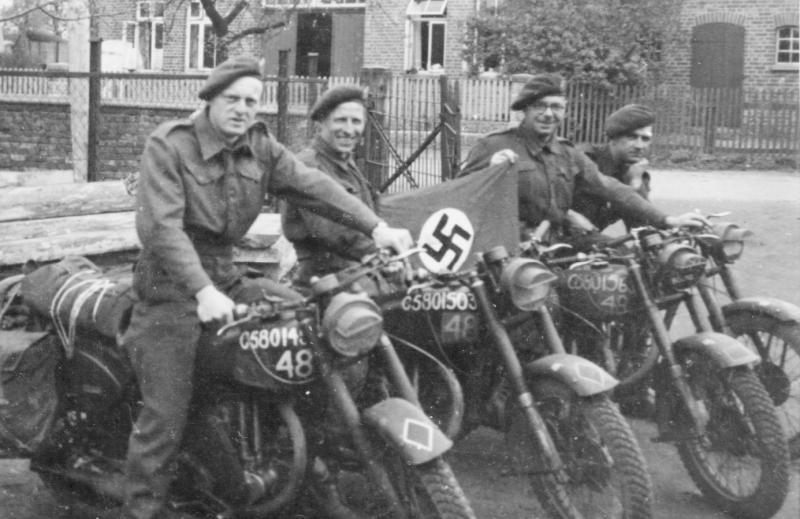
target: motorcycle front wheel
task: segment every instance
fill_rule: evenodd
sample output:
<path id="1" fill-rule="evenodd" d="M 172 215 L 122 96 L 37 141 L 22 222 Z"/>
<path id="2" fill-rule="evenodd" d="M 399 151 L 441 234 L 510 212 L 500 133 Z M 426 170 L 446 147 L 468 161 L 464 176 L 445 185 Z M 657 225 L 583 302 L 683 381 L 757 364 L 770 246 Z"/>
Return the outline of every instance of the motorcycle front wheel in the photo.
<path id="1" fill-rule="evenodd" d="M 762 362 L 753 369 L 772 398 L 788 440 L 790 453 L 793 459 L 800 458 L 800 324 L 793 322 L 784 322 L 772 316 L 754 314 L 742 311 L 730 314 L 726 316 L 728 322 L 737 339 L 750 347 L 761 356 Z"/>
<path id="2" fill-rule="evenodd" d="M 743 367 L 720 370 L 709 357 L 697 352 L 686 352 L 679 357 L 693 395 L 707 410 L 709 420 L 704 434 L 699 437 L 690 435 L 677 443 L 679 454 L 692 479 L 703 494 L 722 509 L 735 517 L 746 519 L 758 519 L 772 516 L 780 509 L 788 492 L 789 470 L 789 455 L 786 440 L 770 397 L 752 370 Z M 688 423 L 680 429 L 689 432 L 691 428 Z"/>
<path id="3" fill-rule="evenodd" d="M 560 381 L 546 377 L 528 379 L 536 406 L 544 420 L 564 466 L 562 471 L 548 472 L 542 470 L 541 458 L 532 439 L 531 427 L 519 412 L 514 413 L 508 436 L 509 441 L 518 453 L 532 453 L 527 458 L 518 460 L 518 469 L 528 474 L 534 492 L 549 517 L 564 519 L 581 518 L 611 518 L 642 519 L 652 517 L 653 494 L 651 481 L 644 456 L 628 423 L 606 394 L 581 398 L 567 385 Z"/>
<path id="4" fill-rule="evenodd" d="M 387 474 L 392 489 L 383 489 L 384 496 L 391 490 L 398 496 L 401 506 L 409 519 L 475 519 L 475 515 L 467 499 L 447 462 L 440 457 L 420 465 L 410 465 L 387 446 L 379 461 Z M 391 508 L 387 499 L 372 491 L 372 485 L 364 481 L 363 475 L 344 476 L 340 473 L 338 477 L 338 492 L 348 511 L 344 514 L 338 514 L 349 519 L 394 519 L 397 515 Z"/>

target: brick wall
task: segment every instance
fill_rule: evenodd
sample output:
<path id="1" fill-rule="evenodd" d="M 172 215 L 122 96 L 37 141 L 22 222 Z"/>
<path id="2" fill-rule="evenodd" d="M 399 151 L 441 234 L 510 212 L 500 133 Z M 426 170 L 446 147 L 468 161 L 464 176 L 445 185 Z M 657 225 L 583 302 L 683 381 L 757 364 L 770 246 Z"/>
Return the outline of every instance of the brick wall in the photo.
<path id="1" fill-rule="evenodd" d="M 69 105 L 20 103 L 0 103 L 0 170 L 22 171 L 27 170 L 63 170 L 72 168 Z M 192 111 L 159 108 L 121 107 L 103 106 L 100 113 L 98 133 L 98 163 L 101 178 L 122 178 L 129 172 L 137 170 L 140 156 L 146 137 L 162 122 L 188 116 Z M 289 115 L 286 144 L 294 152 L 306 145 L 308 134 L 307 118 L 301 115 Z M 277 126 L 277 116 L 273 114 L 261 114 L 273 135 Z"/>
<path id="2" fill-rule="evenodd" d="M 33 105 L 29 104 L 0 102 L 0 170 L 22 170 L 30 168 L 41 169 L 71 169 L 71 160 L 70 114 L 68 105 L 50 104 Z"/>
<path id="3" fill-rule="evenodd" d="M 798 84 L 800 76 L 798 67 L 793 70 L 775 70 L 775 32 L 778 25 L 789 24 L 797 25 L 800 11 L 797 0 L 762 0 L 756 3 L 749 0 L 685 0 L 681 18 L 681 31 L 677 42 L 665 50 L 667 68 L 666 81 L 671 84 L 685 85 L 689 83 L 691 64 L 691 40 L 692 28 L 703 23 L 726 22 L 745 27 L 744 58 L 744 87 L 781 86 L 787 87 Z"/>
<path id="4" fill-rule="evenodd" d="M 189 1 L 182 2 L 167 2 L 164 17 L 164 43 L 162 72 L 187 72 L 187 38 Z M 99 8 L 101 14 L 98 18 L 101 38 L 117 40 L 123 39 L 124 22 L 136 22 L 136 0 L 104 0 Z M 260 56 L 260 36 L 249 36 L 233 44 L 229 49 L 229 55 L 245 55 Z M 230 28 L 230 33 L 236 33 L 245 28 L 254 26 L 261 13 L 260 8 L 244 9 L 234 21 Z M 235 0 L 218 0 L 218 10 L 225 15 L 235 3 Z"/>
<path id="5" fill-rule="evenodd" d="M 368 0 L 365 16 L 364 67 L 386 67 L 397 73 L 404 72 L 405 41 L 407 0 Z M 445 36 L 446 43 L 444 68 L 447 74 L 456 75 L 463 73 L 463 66 L 461 52 L 463 46 L 462 42 L 466 26 L 466 20 L 474 11 L 474 0 L 449 0 L 447 4 Z"/>

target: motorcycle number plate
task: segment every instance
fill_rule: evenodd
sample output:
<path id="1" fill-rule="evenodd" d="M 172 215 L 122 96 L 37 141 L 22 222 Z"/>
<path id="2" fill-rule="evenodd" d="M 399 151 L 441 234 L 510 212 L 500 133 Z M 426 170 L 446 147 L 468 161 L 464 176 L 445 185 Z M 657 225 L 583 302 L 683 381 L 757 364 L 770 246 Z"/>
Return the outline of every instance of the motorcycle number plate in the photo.
<path id="1" fill-rule="evenodd" d="M 311 380 L 314 376 L 313 355 L 312 350 L 307 344 L 300 329 L 296 326 L 276 326 L 267 328 L 253 329 L 242 332 L 239 337 L 239 345 L 242 350 L 252 352 L 255 360 L 270 376 L 283 383 L 292 384 L 302 384 Z"/>
<path id="2" fill-rule="evenodd" d="M 443 344 L 453 344 L 471 342 L 476 339 L 478 331 L 478 318 L 476 314 L 469 312 L 443 312 L 442 315 L 440 335 Z"/>
<path id="3" fill-rule="evenodd" d="M 471 292 L 463 290 L 433 289 L 410 293 L 403 297 L 401 304 L 402 310 L 411 312 L 446 311 L 465 311 L 469 310 L 473 311 L 477 310 L 477 302 L 474 296 Z"/>

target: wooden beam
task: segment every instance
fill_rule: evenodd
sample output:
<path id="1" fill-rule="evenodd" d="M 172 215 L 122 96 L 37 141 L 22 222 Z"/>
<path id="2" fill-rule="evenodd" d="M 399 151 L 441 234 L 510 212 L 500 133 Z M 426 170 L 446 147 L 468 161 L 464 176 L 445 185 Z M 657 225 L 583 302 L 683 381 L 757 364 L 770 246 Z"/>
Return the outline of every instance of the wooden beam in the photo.
<path id="1" fill-rule="evenodd" d="M 127 193 L 121 181 L 80 183 L 0 188 L 0 222 L 7 222 L 116 212 L 134 210 L 134 198 Z"/>
<path id="2" fill-rule="evenodd" d="M 23 220 L 0 222 L 0 234 L 3 238 L 0 254 L 0 266 L 20 265 L 29 260 L 45 262 L 58 260 L 68 255 L 97 255 L 139 250 L 140 246 L 135 230 L 134 212 L 122 212 L 62 217 L 33 220 Z M 286 261 L 282 256 L 288 254 L 291 247 L 280 235 L 280 214 L 262 213 L 252 226 L 246 237 L 247 247 L 236 253 L 249 262 L 274 263 Z"/>

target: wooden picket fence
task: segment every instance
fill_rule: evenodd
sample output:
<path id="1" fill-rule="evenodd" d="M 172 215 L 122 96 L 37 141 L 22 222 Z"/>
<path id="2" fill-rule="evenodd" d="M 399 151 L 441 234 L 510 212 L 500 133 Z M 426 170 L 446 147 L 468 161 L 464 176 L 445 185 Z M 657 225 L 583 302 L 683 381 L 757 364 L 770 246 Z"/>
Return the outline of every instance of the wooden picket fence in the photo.
<path id="1" fill-rule="evenodd" d="M 608 114 L 627 103 L 638 102 L 652 106 L 657 113 L 655 150 L 684 149 L 692 153 L 741 153 L 749 156 L 766 155 L 797 159 L 800 154 L 800 124 L 798 120 L 799 95 L 797 86 L 782 88 L 695 88 L 666 85 L 605 90 L 588 85 L 569 84 L 567 94 L 569 109 L 561 134 L 575 141 L 598 143 L 604 141 L 603 122 Z M 196 94 L 205 79 L 205 75 L 101 74 L 101 104 L 191 109 L 200 106 Z M 480 122 L 482 128 L 500 129 L 513 122 L 519 115 L 509 109 L 516 88 L 509 79 L 482 79 L 448 78 L 458 84 L 461 121 Z M 389 84 L 390 112 L 404 115 L 408 125 L 395 130 L 404 133 L 428 131 L 439 122 L 439 77 L 424 75 L 394 75 Z M 4 101 L 46 103 L 75 102 L 74 89 L 85 88 L 86 75 L 0 70 L 0 96 Z M 265 79 L 262 109 L 274 113 L 278 105 L 278 83 L 288 81 L 288 109 L 290 113 L 307 113 L 309 107 L 322 91 L 338 84 L 359 82 L 355 77 L 316 78 L 292 77 L 286 79 L 274 77 Z"/>

